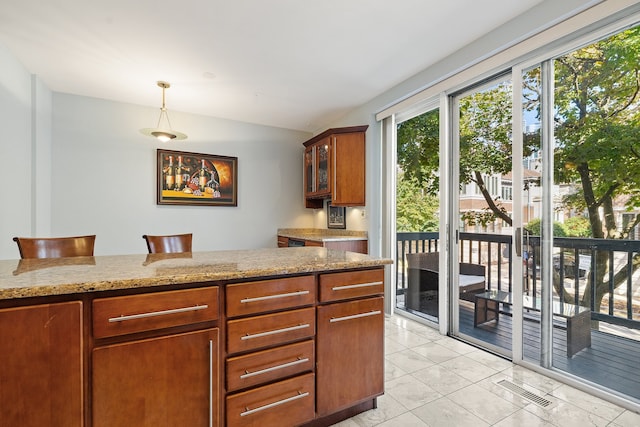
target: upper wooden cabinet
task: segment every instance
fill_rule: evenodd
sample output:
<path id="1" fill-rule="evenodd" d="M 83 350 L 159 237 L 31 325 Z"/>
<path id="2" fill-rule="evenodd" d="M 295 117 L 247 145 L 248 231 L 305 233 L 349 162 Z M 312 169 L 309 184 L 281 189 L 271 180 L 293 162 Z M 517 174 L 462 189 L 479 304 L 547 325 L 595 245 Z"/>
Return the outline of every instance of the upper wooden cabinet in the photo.
<path id="1" fill-rule="evenodd" d="M 368 126 L 361 126 L 330 129 L 305 142 L 304 167 L 304 188 L 305 206 L 309 208 L 322 208 L 325 199 L 330 199 L 333 206 L 365 206 L 365 132 Z"/>

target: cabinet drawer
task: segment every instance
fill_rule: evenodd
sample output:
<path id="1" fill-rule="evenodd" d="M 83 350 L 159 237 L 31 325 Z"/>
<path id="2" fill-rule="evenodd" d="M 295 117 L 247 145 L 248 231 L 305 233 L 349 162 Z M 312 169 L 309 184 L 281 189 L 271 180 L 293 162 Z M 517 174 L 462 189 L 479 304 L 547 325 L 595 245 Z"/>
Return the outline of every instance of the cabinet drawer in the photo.
<path id="1" fill-rule="evenodd" d="M 316 299 L 315 283 L 313 275 L 297 277 L 251 282 L 228 285 L 226 289 L 226 312 L 229 317 L 293 308 L 313 304 Z"/>
<path id="2" fill-rule="evenodd" d="M 313 373 L 300 376 L 226 397 L 226 409 L 227 427 L 294 426 L 313 420 L 315 411 L 315 386 Z"/>
<path id="3" fill-rule="evenodd" d="M 303 342 L 287 345 L 242 356 L 227 359 L 227 391 L 233 391 L 291 376 L 300 373 L 313 370 L 314 363 L 314 343 L 312 339 Z"/>
<path id="4" fill-rule="evenodd" d="M 289 240 L 287 237 L 281 236 L 277 236 L 277 246 L 280 248 L 284 247 L 288 247 Z"/>
<path id="5" fill-rule="evenodd" d="M 97 299 L 93 301 L 93 333 L 95 338 L 101 338 L 195 323 L 216 320 L 219 314 L 218 287 L 208 287 L 210 288 L 193 289 Z"/>
<path id="6" fill-rule="evenodd" d="M 315 308 L 307 308 L 253 317 L 245 319 L 232 320 L 227 322 L 227 345 L 228 353 L 234 353 L 278 345 L 313 336 L 315 332 Z"/>
<path id="7" fill-rule="evenodd" d="M 321 274 L 319 278 L 319 284 L 320 302 L 340 300 L 372 295 L 380 295 L 384 293 L 384 269 L 376 269 L 374 270 L 368 270 L 349 272 Z"/>

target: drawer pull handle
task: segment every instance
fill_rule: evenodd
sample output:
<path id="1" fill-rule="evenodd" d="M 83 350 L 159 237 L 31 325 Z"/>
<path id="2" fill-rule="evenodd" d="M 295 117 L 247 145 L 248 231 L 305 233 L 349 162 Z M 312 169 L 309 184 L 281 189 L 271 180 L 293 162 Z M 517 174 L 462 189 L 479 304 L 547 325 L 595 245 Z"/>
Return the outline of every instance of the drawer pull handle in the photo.
<path id="1" fill-rule="evenodd" d="M 271 295 L 259 297 L 241 299 L 240 302 L 243 303 L 247 303 L 268 300 L 273 299 L 290 297 L 294 296 L 305 295 L 311 292 L 307 290 L 303 290 L 289 293 Z"/>
<path id="2" fill-rule="evenodd" d="M 213 427 L 213 391 L 214 387 L 213 374 L 213 340 L 209 340 L 209 427 Z"/>
<path id="3" fill-rule="evenodd" d="M 208 308 L 208 305 L 195 305 L 197 306 L 179 308 L 159 311 L 151 312 L 129 315 L 122 315 L 118 317 L 109 318 L 108 321 L 109 323 L 140 319 L 171 314 L 183 313 L 187 312 L 204 310 Z"/>
<path id="4" fill-rule="evenodd" d="M 363 313 L 347 316 L 335 318 L 330 318 L 330 323 L 338 322 L 348 320 L 359 318 L 367 317 L 376 315 L 381 314 L 381 310 L 378 310 L 374 311 Z"/>
<path id="5" fill-rule="evenodd" d="M 244 379 L 255 376 L 270 372 L 308 362 L 309 358 L 302 359 L 298 358 L 297 360 L 279 365 L 263 369 L 258 371 L 252 372 L 245 371 L 246 374 L 240 375 L 240 379 Z"/>
<path id="6" fill-rule="evenodd" d="M 290 327 L 274 330 L 269 331 L 255 334 L 247 334 L 241 337 L 241 340 L 246 340 L 277 334 L 306 328 L 310 327 L 310 324 L 303 324 Z"/>
<path id="7" fill-rule="evenodd" d="M 309 396 L 309 392 L 303 392 L 305 393 L 298 392 L 298 395 L 294 396 L 278 401 L 259 407 L 254 409 L 250 409 L 246 408 L 246 411 L 239 414 L 241 417 L 245 416 L 274 407 L 293 401 Z"/>
<path id="8" fill-rule="evenodd" d="M 365 287 L 382 285 L 384 283 L 381 281 L 376 281 L 378 282 L 373 282 L 358 284 L 351 285 L 337 286 L 332 288 L 333 291 L 344 290 L 358 288 Z"/>

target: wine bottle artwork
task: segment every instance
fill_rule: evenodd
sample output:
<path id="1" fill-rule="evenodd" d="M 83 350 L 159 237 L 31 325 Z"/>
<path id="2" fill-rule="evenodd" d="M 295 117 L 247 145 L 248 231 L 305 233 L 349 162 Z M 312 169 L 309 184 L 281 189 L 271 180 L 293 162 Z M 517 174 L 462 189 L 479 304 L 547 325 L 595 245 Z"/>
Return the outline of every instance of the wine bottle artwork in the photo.
<path id="1" fill-rule="evenodd" d="M 163 150 L 158 149 L 158 204 L 182 204 L 205 205 L 237 206 L 237 157 L 231 157 Z"/>

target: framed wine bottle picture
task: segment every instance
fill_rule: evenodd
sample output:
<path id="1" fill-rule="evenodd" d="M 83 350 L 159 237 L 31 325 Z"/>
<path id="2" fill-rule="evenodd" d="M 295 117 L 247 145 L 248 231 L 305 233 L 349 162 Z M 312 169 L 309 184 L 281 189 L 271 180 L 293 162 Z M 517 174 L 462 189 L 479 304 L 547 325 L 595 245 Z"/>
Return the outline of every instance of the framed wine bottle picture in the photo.
<path id="1" fill-rule="evenodd" d="M 185 205 L 226 206 L 237 206 L 237 191 L 238 161 L 237 157 L 233 157 L 157 149 L 157 204 Z"/>
<path id="2" fill-rule="evenodd" d="M 346 208 L 342 207 L 332 206 L 330 202 L 327 205 L 327 228 L 332 229 L 346 229 Z"/>

